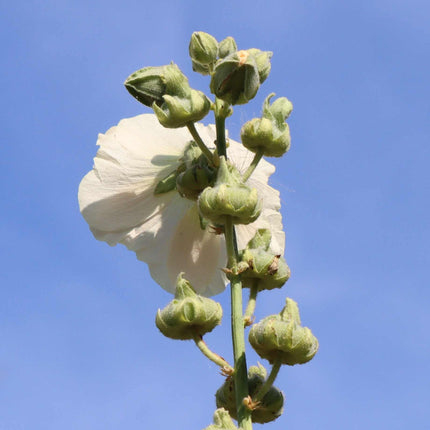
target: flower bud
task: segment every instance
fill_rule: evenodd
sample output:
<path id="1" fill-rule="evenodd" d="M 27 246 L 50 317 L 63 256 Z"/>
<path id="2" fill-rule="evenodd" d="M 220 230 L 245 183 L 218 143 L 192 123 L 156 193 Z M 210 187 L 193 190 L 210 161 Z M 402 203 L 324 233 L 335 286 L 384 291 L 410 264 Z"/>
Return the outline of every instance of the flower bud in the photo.
<path id="1" fill-rule="evenodd" d="M 232 165 L 228 166 L 224 157 L 220 157 L 220 165 L 216 181 L 214 187 L 208 187 L 201 193 L 198 200 L 198 204 L 201 215 L 216 224 L 224 225 L 227 216 L 232 217 L 233 224 L 249 224 L 257 219 L 261 211 L 261 202 L 256 189 L 252 189 L 243 183 L 237 170 Z"/>
<path id="2" fill-rule="evenodd" d="M 235 52 L 220 60 L 216 63 L 210 86 L 211 92 L 221 99 L 232 105 L 239 104 L 245 104 L 255 96 L 261 84 L 259 72 L 254 56 L 250 55 L 248 51 L 243 50 Z"/>
<path id="3" fill-rule="evenodd" d="M 162 103 L 163 101 L 162 97 L 166 92 L 166 83 L 163 76 L 164 66 L 158 67 L 146 67 L 139 70 L 130 75 L 126 80 L 124 84 L 129 93 L 144 105 L 151 107 L 153 103 Z"/>
<path id="4" fill-rule="evenodd" d="M 283 394 L 279 389 L 272 385 L 268 392 L 264 395 L 259 404 L 257 404 L 251 413 L 251 421 L 257 423 L 265 423 L 273 421 L 281 415 L 283 411 L 284 398 Z M 235 399 L 235 389 L 234 378 L 227 378 L 223 385 L 216 391 L 216 404 L 218 408 L 225 408 L 235 420 L 237 418 L 237 411 Z M 251 366 L 248 371 L 248 390 L 251 398 L 256 394 L 265 381 L 267 373 L 264 367 L 260 366 Z"/>
<path id="5" fill-rule="evenodd" d="M 186 126 L 189 123 L 196 122 L 202 119 L 209 112 L 211 104 L 210 100 L 205 96 L 203 92 L 191 89 L 189 95 L 185 98 L 177 96 L 164 95 L 163 98 L 164 102 L 159 106 L 154 103 L 152 107 L 161 125 L 167 128 L 178 128 Z"/>
<path id="6" fill-rule="evenodd" d="M 289 127 L 285 121 L 292 111 L 292 105 L 290 101 L 284 97 L 276 99 L 271 106 L 269 102 L 274 95 L 273 93 L 268 96 L 263 104 L 263 113 L 261 118 L 255 118 L 245 123 L 241 130 L 241 139 L 244 146 L 252 152 L 262 151 L 265 156 L 279 157 L 289 150 L 291 141 Z"/>
<path id="7" fill-rule="evenodd" d="M 213 419 L 214 424 L 204 429 L 205 430 L 238 430 L 238 429 L 234 424 L 228 412 L 224 408 L 220 408 L 215 411 Z"/>
<path id="8" fill-rule="evenodd" d="M 293 365 L 298 364 L 303 364 L 311 360 L 315 355 L 318 349 L 318 341 L 309 328 L 301 326 L 300 318 L 297 303 L 287 297 L 285 308 L 279 314 L 268 316 L 258 323 L 252 326 L 249 335 L 249 341 L 255 350 L 261 357 L 266 359 L 271 363 L 278 360 L 283 364 Z"/>
<path id="9" fill-rule="evenodd" d="M 246 269 L 241 272 L 242 282 L 242 286 L 246 288 L 250 288 L 254 286 L 258 286 L 258 291 L 265 290 L 269 290 L 282 287 L 290 276 L 290 270 L 284 258 L 270 251 L 271 232 L 267 229 L 259 229 L 248 243 L 245 249 L 239 252 L 239 265 Z"/>
<path id="10" fill-rule="evenodd" d="M 202 32 L 194 32 L 191 37 L 191 40 L 189 46 L 189 53 L 192 60 L 194 62 L 201 65 L 210 65 L 216 62 L 218 51 L 218 43 L 216 39 L 208 33 Z"/>
<path id="11" fill-rule="evenodd" d="M 185 126 L 188 122 L 195 122 L 201 120 L 209 112 L 211 104 L 210 100 L 201 92 L 190 88 L 187 77 L 180 70 L 176 64 L 173 63 L 165 66 L 155 67 L 147 67 L 139 70 L 128 77 L 125 82 L 126 89 L 139 101 L 148 107 L 152 107 L 159 121 L 164 127 L 171 128 L 177 128 Z"/>
<path id="12" fill-rule="evenodd" d="M 182 73 L 176 64 L 154 67 L 146 67 L 139 70 L 130 75 L 126 80 L 124 84 L 129 93 L 139 101 L 148 107 L 152 107 L 153 103 L 160 105 L 163 103 L 163 96 L 167 94 L 184 95 L 188 92 L 189 88 L 188 80 Z"/>
<path id="13" fill-rule="evenodd" d="M 183 340 L 193 339 L 196 335 L 201 336 L 213 330 L 216 326 L 220 324 L 222 316 L 222 310 L 221 305 L 213 300 L 197 295 L 189 282 L 183 278 L 181 272 L 177 279 L 175 298 L 162 310 L 158 310 L 156 318 L 156 326 L 166 337 Z"/>
<path id="14" fill-rule="evenodd" d="M 220 42 L 218 46 L 218 54 L 219 58 L 224 58 L 233 53 L 237 51 L 237 46 L 235 41 L 234 38 L 229 36 Z"/>

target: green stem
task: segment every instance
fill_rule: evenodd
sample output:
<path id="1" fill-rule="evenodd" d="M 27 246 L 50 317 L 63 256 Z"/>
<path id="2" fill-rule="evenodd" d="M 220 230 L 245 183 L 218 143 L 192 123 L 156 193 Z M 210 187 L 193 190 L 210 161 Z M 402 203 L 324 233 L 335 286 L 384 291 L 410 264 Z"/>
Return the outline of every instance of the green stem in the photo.
<path id="1" fill-rule="evenodd" d="M 222 358 L 222 357 L 210 350 L 206 343 L 204 341 L 202 337 L 198 335 L 194 335 L 194 341 L 202 353 L 210 360 L 222 368 L 224 368 L 228 371 L 232 373 L 233 372 L 233 368 L 229 365 L 227 361 Z"/>
<path id="2" fill-rule="evenodd" d="M 233 272 L 230 278 L 231 294 L 231 317 L 232 335 L 234 359 L 234 382 L 238 424 L 241 430 L 252 430 L 251 411 L 245 407 L 243 400 L 249 396 L 244 332 L 243 317 L 242 290 L 242 285 L 240 277 L 237 273 L 238 253 L 236 237 L 234 226 L 231 217 L 227 215 L 224 227 L 224 231 L 228 261 L 228 268 Z M 230 108 L 218 99 L 215 101 L 215 119 L 217 137 L 216 142 L 218 155 L 227 157 L 225 131 L 225 123 L 226 113 Z"/>
<path id="3" fill-rule="evenodd" d="M 250 292 L 247 306 L 245 311 L 244 318 L 244 322 L 245 326 L 246 326 L 250 325 L 252 321 L 252 317 L 254 313 L 256 305 L 256 299 L 258 292 L 258 281 L 259 280 L 255 279 L 250 289 Z"/>
<path id="4" fill-rule="evenodd" d="M 242 178 L 243 182 L 246 182 L 249 178 L 257 166 L 259 162 L 263 156 L 263 152 L 264 151 L 260 150 L 256 152 L 252 161 L 250 165 L 243 175 Z"/>
<path id="5" fill-rule="evenodd" d="M 251 411 L 244 406 L 243 400 L 249 396 L 248 387 L 247 366 L 246 362 L 244 332 L 242 298 L 242 287 L 240 275 L 236 274 L 237 264 L 237 247 L 235 241 L 235 232 L 231 217 L 226 217 L 225 228 L 225 236 L 228 259 L 228 267 L 234 272 L 230 278 L 231 290 L 231 310 L 232 314 L 231 318 L 234 358 L 234 365 L 235 369 L 234 373 L 235 393 L 238 422 L 240 428 L 244 430 L 252 430 Z"/>
<path id="6" fill-rule="evenodd" d="M 271 371 L 267 379 L 266 380 L 254 396 L 252 400 L 255 402 L 261 401 L 270 389 L 272 386 L 277 376 L 279 371 L 282 364 L 280 359 L 279 359 L 274 362 Z"/>
<path id="7" fill-rule="evenodd" d="M 226 118 L 217 116 L 216 115 L 215 120 L 217 139 L 217 143 L 216 141 L 219 156 L 223 156 L 227 159 L 226 145 L 225 130 L 225 119 Z"/>
<path id="8" fill-rule="evenodd" d="M 198 133 L 195 127 L 194 123 L 189 123 L 188 122 L 187 127 L 191 134 L 194 139 L 194 140 L 200 149 L 207 158 L 210 163 L 213 164 L 213 154 L 205 144 Z"/>

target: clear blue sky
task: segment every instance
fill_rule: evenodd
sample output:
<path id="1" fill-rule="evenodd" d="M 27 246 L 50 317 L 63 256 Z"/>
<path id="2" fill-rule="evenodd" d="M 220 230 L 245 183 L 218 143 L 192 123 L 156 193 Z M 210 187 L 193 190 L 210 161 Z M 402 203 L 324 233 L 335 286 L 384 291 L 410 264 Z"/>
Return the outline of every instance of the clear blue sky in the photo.
<path id="1" fill-rule="evenodd" d="M 305 1 L 289 0 L 258 3 L 239 1 L 140 1 L 25 1 L 0 4 L 2 139 L 0 160 L 2 181 L 0 224 L 2 241 L 0 280 L 0 430 L 81 430 L 202 429 L 210 423 L 214 408 L 213 393 L 223 381 L 216 368 L 202 357 L 193 344 L 165 339 L 154 326 L 155 311 L 171 298 L 149 278 L 147 267 L 122 246 L 113 248 L 93 238 L 77 207 L 77 187 L 84 174 L 91 169 L 97 135 L 124 118 L 148 111 L 129 96 L 121 83 L 131 72 L 143 66 L 168 64 L 173 59 L 189 77 L 193 87 L 206 90 L 207 79 L 192 73 L 187 50 L 190 34 L 197 29 L 211 33 L 220 40 L 233 35 L 241 48 L 255 47 L 274 52 L 272 73 L 253 102 L 237 109 L 228 124 L 231 138 L 238 137 L 241 124 L 259 113 L 262 101 L 271 91 L 293 100 L 294 110 L 290 120 L 292 148 L 286 157 L 276 162 L 277 170 L 271 183 L 282 191 L 282 210 L 287 237 L 286 256 L 293 276 L 282 290 L 261 294 L 257 308 L 257 319 L 280 310 L 286 294 L 299 302 L 303 321 L 320 338 L 320 351 L 309 365 L 282 369 L 277 384 L 286 394 L 286 413 L 267 429 L 334 430 L 430 428 L 429 266 L 430 116 L 430 4 L 425 0 Z M 231 359 L 228 318 L 207 340 L 216 350 Z M 255 364 L 258 358 L 250 350 L 248 363 Z M 227 307 L 228 293 L 216 297 Z"/>

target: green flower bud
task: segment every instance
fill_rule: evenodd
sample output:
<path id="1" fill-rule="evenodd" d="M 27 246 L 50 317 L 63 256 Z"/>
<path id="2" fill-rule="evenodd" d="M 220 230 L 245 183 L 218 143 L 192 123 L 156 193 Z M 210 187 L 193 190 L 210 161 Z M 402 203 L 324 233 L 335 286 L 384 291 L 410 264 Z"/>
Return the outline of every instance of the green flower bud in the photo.
<path id="1" fill-rule="evenodd" d="M 218 51 L 218 43 L 216 39 L 208 33 L 202 32 L 194 32 L 191 37 L 191 40 L 189 46 L 189 53 L 192 61 L 201 65 L 210 65 L 216 62 Z"/>
<path id="2" fill-rule="evenodd" d="M 271 232 L 267 229 L 261 229 L 256 232 L 254 236 L 248 243 L 245 249 L 240 252 L 239 257 L 239 265 L 245 269 L 241 272 L 242 282 L 242 286 L 246 288 L 250 288 L 254 286 L 258 286 L 258 291 L 265 290 L 269 290 L 282 287 L 290 276 L 290 270 L 284 258 L 270 251 Z"/>
<path id="3" fill-rule="evenodd" d="M 265 156 L 279 157 L 289 150 L 291 141 L 289 127 L 285 121 L 292 111 L 292 104 L 285 97 L 279 98 L 270 105 L 270 99 L 275 95 L 272 92 L 266 99 L 263 105 L 263 113 L 261 118 L 255 118 L 245 123 L 241 130 L 241 139 L 244 146 L 252 152 L 262 151 Z"/>
<path id="4" fill-rule="evenodd" d="M 235 41 L 234 38 L 229 36 L 220 42 L 218 46 L 218 54 L 219 58 L 224 58 L 233 53 L 237 51 L 237 46 Z"/>
<path id="5" fill-rule="evenodd" d="M 152 107 L 161 125 L 167 128 L 178 128 L 186 126 L 189 122 L 197 122 L 207 115 L 210 109 L 211 103 L 209 99 L 205 96 L 203 92 L 191 89 L 189 95 L 185 98 L 177 96 L 164 95 L 163 98 L 164 102 L 159 106 L 154 103 Z"/>
<path id="6" fill-rule="evenodd" d="M 204 429 L 205 430 L 238 430 L 238 429 L 234 424 L 228 412 L 224 408 L 220 408 L 215 411 L 213 419 L 214 424 Z"/>
<path id="7" fill-rule="evenodd" d="M 232 105 L 239 104 L 244 104 L 255 97 L 261 83 L 259 72 L 254 56 L 249 54 L 249 51 L 242 50 L 235 52 L 220 60 L 216 63 L 213 75 L 211 80 L 210 87 L 211 92 L 221 99 Z"/>
<path id="8" fill-rule="evenodd" d="M 124 84 L 129 93 L 144 105 L 151 107 L 155 103 L 160 106 L 163 102 L 163 96 L 166 94 L 179 94 L 184 95 L 183 89 L 189 89 L 189 85 L 187 79 L 175 64 L 156 67 L 146 67 L 139 70 L 130 75 L 126 80 Z"/>
<path id="9" fill-rule="evenodd" d="M 311 360 L 315 355 L 318 349 L 318 341 L 309 328 L 301 326 L 300 318 L 297 303 L 287 297 L 286 304 L 280 314 L 268 316 L 258 323 L 252 326 L 249 335 L 249 341 L 257 353 L 263 358 L 267 359 L 271 363 L 280 359 L 283 364 L 293 365 L 298 364 L 303 364 Z"/>
<path id="10" fill-rule="evenodd" d="M 190 88 L 187 77 L 180 70 L 176 64 L 173 63 L 168 65 L 159 67 L 147 67 L 139 70 L 128 77 L 125 82 L 126 89 L 139 101 L 148 107 L 152 107 L 159 121 L 164 127 L 171 128 L 177 128 L 185 126 L 188 122 L 195 122 L 201 120 L 209 112 L 211 105 L 210 100 L 200 91 L 194 90 Z"/>
<path id="11" fill-rule="evenodd" d="M 228 166 L 224 157 L 220 157 L 220 165 L 216 181 L 214 187 L 208 187 L 201 193 L 198 200 L 198 204 L 201 215 L 216 224 L 224 225 L 226 216 L 231 216 L 234 224 L 249 224 L 257 219 L 261 211 L 261 202 L 256 189 L 252 189 L 243 183 L 237 170 L 232 165 Z"/>
<path id="12" fill-rule="evenodd" d="M 193 339 L 196 335 L 201 336 L 213 330 L 216 326 L 220 324 L 222 316 L 222 310 L 221 305 L 213 300 L 197 295 L 189 282 L 183 278 L 181 272 L 177 279 L 175 298 L 162 310 L 158 310 L 156 318 L 156 326 L 166 337 L 183 340 Z"/>
<path id="13" fill-rule="evenodd" d="M 284 397 L 282 392 L 274 386 L 272 386 L 257 406 L 252 410 L 251 417 L 252 422 L 259 423 L 265 423 L 273 421 L 281 415 L 283 411 Z M 216 391 L 216 404 L 218 408 L 225 408 L 235 420 L 237 418 L 237 411 L 235 399 L 235 389 L 234 378 L 227 378 L 223 385 Z M 251 366 L 248 371 L 248 386 L 249 394 L 251 398 L 256 394 L 265 381 L 267 372 L 262 365 L 258 366 Z"/>

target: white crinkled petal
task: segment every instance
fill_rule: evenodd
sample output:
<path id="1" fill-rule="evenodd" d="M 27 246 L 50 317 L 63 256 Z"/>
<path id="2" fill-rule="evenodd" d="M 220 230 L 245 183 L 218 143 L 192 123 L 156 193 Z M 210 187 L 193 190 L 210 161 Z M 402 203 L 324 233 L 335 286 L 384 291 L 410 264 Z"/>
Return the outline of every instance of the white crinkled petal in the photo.
<path id="1" fill-rule="evenodd" d="M 225 243 L 222 236 L 215 235 L 210 229 L 201 230 L 196 203 L 183 198 L 175 191 L 159 195 L 153 195 L 157 182 L 178 168 L 179 160 L 191 137 L 187 129 L 167 129 L 161 126 L 155 116 L 147 114 L 123 120 L 98 138 L 99 149 L 94 160 L 94 168 L 81 181 L 78 196 L 81 211 L 95 237 L 112 245 L 120 243 L 137 253 L 137 257 L 148 264 L 152 277 L 165 289 L 173 293 L 177 276 L 180 272 L 185 272 L 185 276 L 199 293 L 208 296 L 222 292 L 227 282 L 226 277 L 220 269 L 226 265 Z M 248 182 L 250 186 L 256 187 L 263 201 L 262 215 L 253 224 L 237 226 L 238 246 L 243 249 L 259 228 L 270 228 L 272 232 L 272 250 L 281 254 L 284 248 L 284 236 L 281 219 L 279 193 L 267 184 L 269 176 L 274 172 L 274 166 L 262 159 Z M 254 157 L 239 143 L 230 140 L 229 157 L 239 170 L 243 172 Z M 213 149 L 216 134 L 214 126 L 195 125 L 205 143 Z"/>

